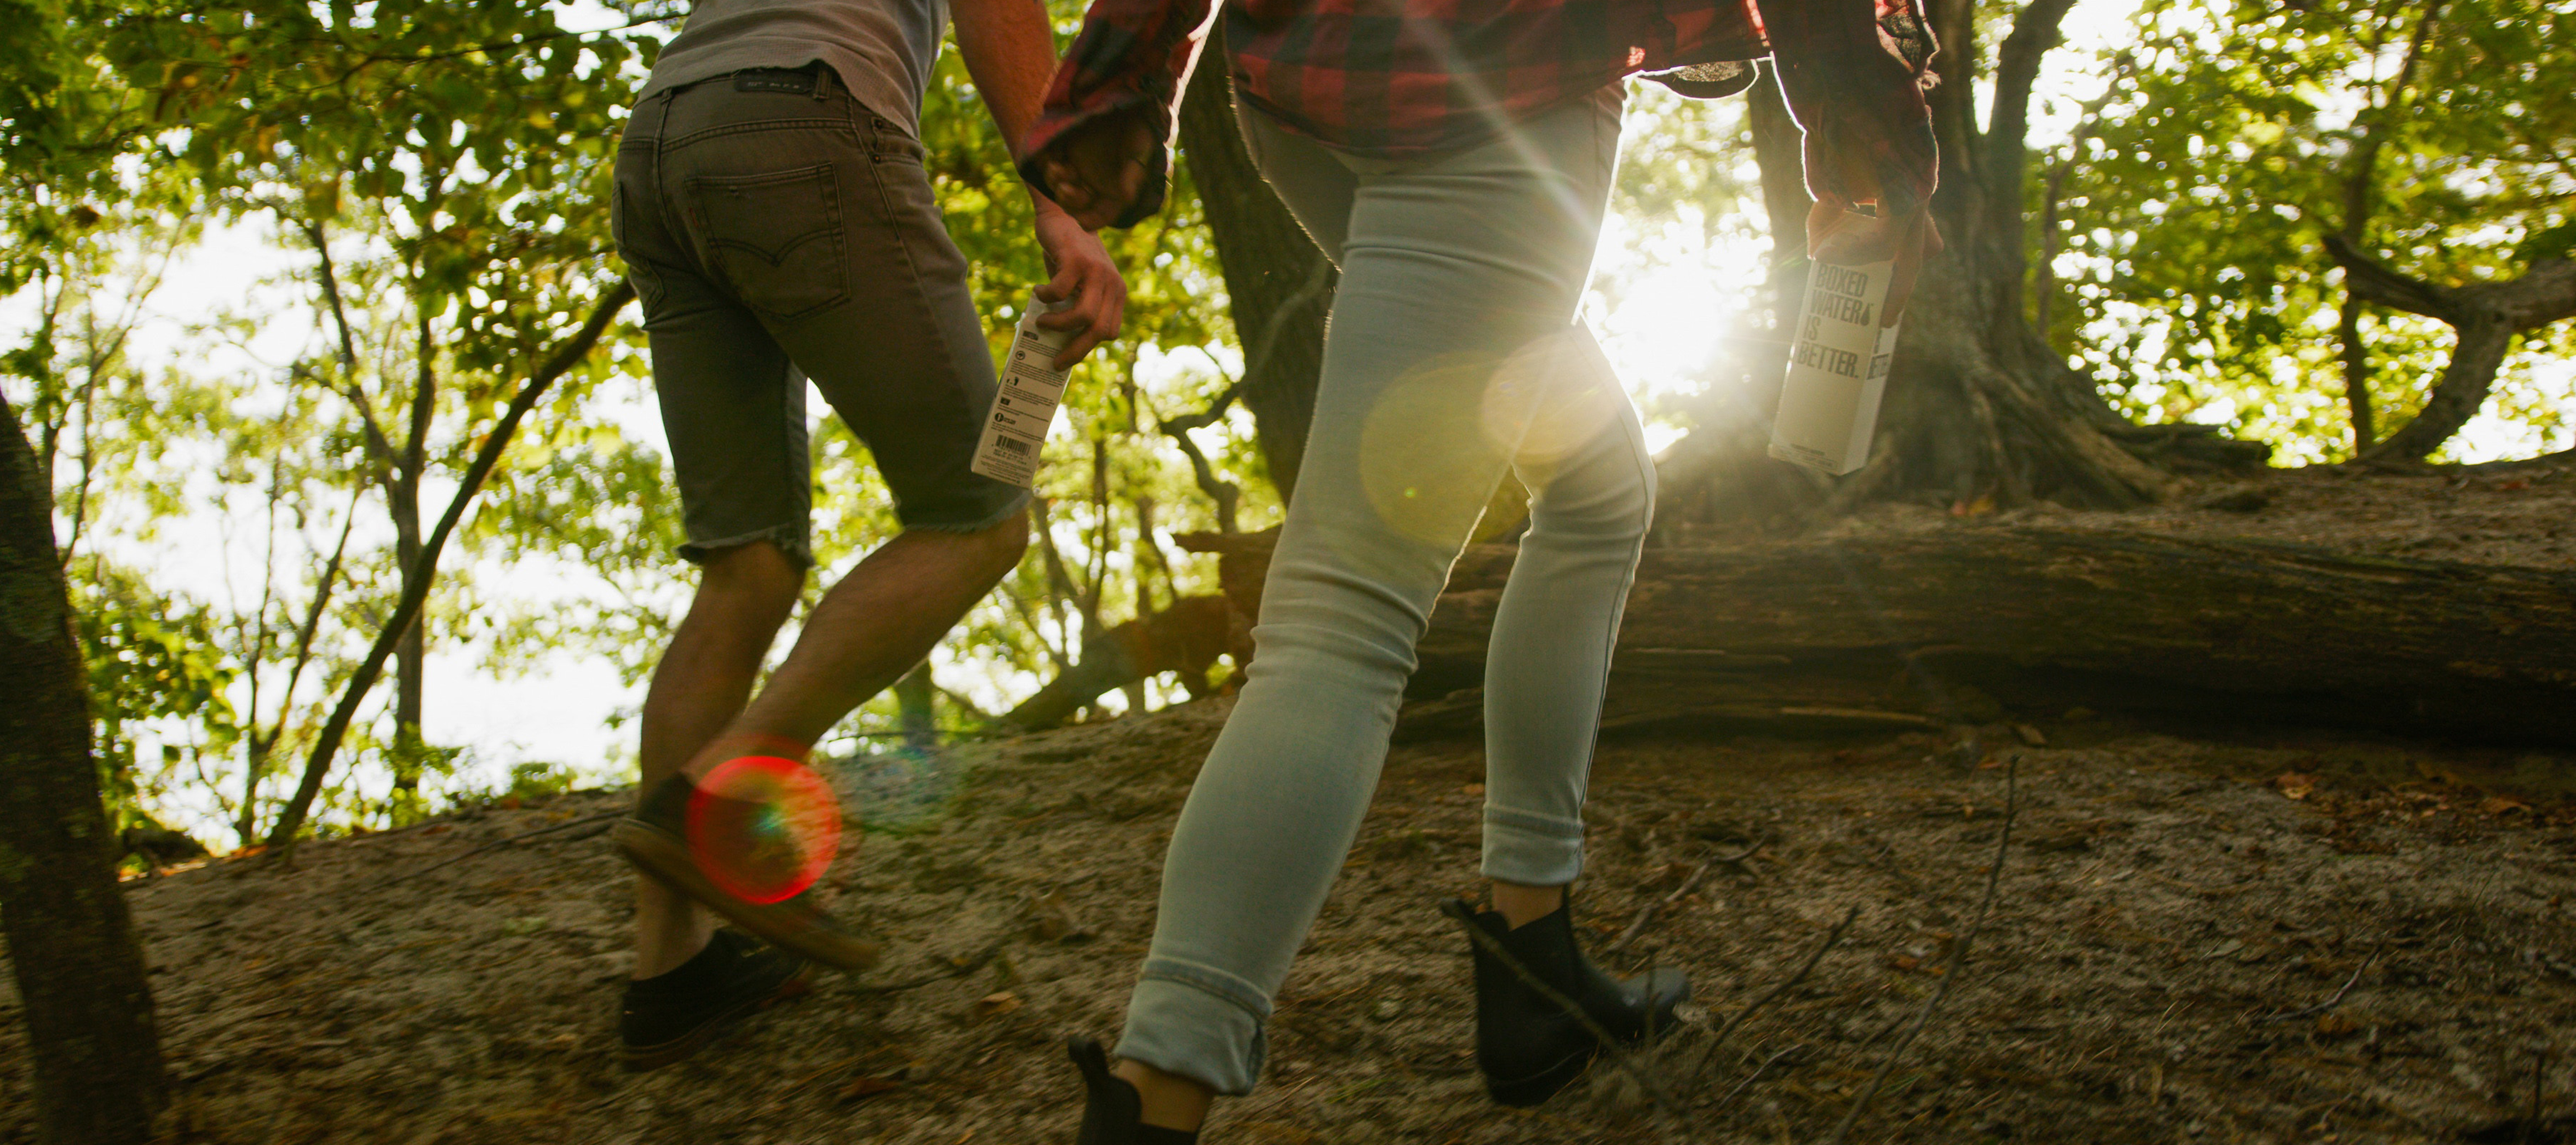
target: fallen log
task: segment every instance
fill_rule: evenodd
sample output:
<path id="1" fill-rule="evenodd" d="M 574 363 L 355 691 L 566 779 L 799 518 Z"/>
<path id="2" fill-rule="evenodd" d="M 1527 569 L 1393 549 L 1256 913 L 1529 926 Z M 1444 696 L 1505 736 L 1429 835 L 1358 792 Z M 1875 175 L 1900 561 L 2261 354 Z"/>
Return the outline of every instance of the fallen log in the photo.
<path id="1" fill-rule="evenodd" d="M 1207 672 L 1242 639 L 1233 629 L 1233 609 L 1227 599 L 1215 596 L 1181 597 L 1166 609 L 1110 627 L 1102 640 L 1086 644 L 1078 661 L 998 720 L 1018 728 L 1034 730 L 1057 726 L 1105 693 L 1164 672 L 1176 672 L 1182 685 L 1193 698 L 1214 693 Z"/>
<path id="2" fill-rule="evenodd" d="M 2576 744 L 2576 570 L 2467 564 L 2351 554 L 2292 544 L 2027 525 L 1971 526 L 1793 541 L 1649 550 L 1631 596 L 1605 717 L 1607 730 L 1741 724 L 1838 729 L 1909 721 L 1986 722 L 2012 711 L 2043 715 L 2074 707 L 2260 722 L 2358 727 L 2518 743 Z M 1481 682 L 1486 642 L 1512 550 L 1482 545 L 1459 561 L 1422 642 L 1406 736 L 1472 728 L 1473 696 L 1456 694 Z M 1256 583 L 1268 538 L 1249 534 L 1225 546 L 1227 585 Z"/>

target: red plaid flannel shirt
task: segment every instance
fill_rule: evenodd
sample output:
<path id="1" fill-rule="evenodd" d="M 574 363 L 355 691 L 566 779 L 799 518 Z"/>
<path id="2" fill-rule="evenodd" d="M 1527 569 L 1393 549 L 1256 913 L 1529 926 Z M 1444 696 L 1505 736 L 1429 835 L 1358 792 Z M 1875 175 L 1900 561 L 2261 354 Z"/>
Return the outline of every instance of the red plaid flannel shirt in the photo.
<path id="1" fill-rule="evenodd" d="M 1507 123 L 1551 108 L 1631 74 L 1644 73 L 1689 96 L 1712 97 L 1743 89 L 1756 78 L 1747 61 L 1771 56 L 1790 109 L 1809 136 L 1809 187 L 1819 198 L 1880 199 L 1884 211 L 1903 212 L 1928 199 L 1934 187 L 1936 155 L 1921 83 L 1933 45 L 1918 0 L 1232 0 L 1222 9 L 1236 95 L 1300 133 L 1354 154 L 1393 158 L 1477 143 Z M 1093 0 L 1080 33 L 1054 77 L 1044 111 L 1026 143 L 1022 174 L 1045 191 L 1035 158 L 1054 140 L 1094 118 L 1137 110 L 1149 115 L 1157 142 L 1146 190 L 1117 225 L 1131 225 L 1160 209 L 1179 102 L 1212 21 L 1211 0 Z"/>

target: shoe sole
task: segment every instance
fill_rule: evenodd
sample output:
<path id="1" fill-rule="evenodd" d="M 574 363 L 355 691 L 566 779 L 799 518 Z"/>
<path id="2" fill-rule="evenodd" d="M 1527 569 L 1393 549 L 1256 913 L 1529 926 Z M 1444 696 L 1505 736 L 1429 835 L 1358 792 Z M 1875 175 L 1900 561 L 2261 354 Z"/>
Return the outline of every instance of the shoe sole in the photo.
<path id="1" fill-rule="evenodd" d="M 1600 1051 L 1595 1047 L 1578 1053 L 1534 1075 L 1507 1081 L 1486 1077 L 1488 1094 L 1497 1104 L 1514 1108 L 1529 1108 L 1542 1105 L 1567 1087 L 1587 1070 Z"/>
<path id="2" fill-rule="evenodd" d="M 613 843 L 633 866 L 764 940 L 807 959 L 847 972 L 869 969 L 882 958 L 881 943 L 815 926 L 807 922 L 802 911 L 776 905 L 753 903 L 734 896 L 713 883 L 699 867 L 683 841 L 663 830 L 629 817 L 618 822 L 610 833 Z"/>
<path id="3" fill-rule="evenodd" d="M 628 1072 L 643 1072 L 663 1067 L 688 1058 L 747 1018 L 780 1003 L 798 998 L 809 992 L 813 963 L 799 964 L 796 971 L 769 992 L 720 1013 L 678 1038 L 651 1046 L 622 1045 L 618 1056 L 623 1069 Z"/>
<path id="4" fill-rule="evenodd" d="M 1530 1108 L 1544 1104 L 1578 1079 L 1604 1051 L 1616 1051 L 1597 1043 L 1547 1068 L 1523 1077 L 1505 1080 L 1486 1075 L 1486 1086 L 1490 1097 L 1498 1104 L 1515 1108 Z M 1634 1042 L 1624 1042 L 1617 1048 L 1634 1049 L 1661 1042 L 1678 1028 L 1678 1023 L 1670 1018 L 1671 1009 L 1665 1009 L 1661 1022 L 1650 1022 L 1646 1033 Z M 1690 992 L 1686 983 L 1672 1008 L 1688 1001 Z"/>

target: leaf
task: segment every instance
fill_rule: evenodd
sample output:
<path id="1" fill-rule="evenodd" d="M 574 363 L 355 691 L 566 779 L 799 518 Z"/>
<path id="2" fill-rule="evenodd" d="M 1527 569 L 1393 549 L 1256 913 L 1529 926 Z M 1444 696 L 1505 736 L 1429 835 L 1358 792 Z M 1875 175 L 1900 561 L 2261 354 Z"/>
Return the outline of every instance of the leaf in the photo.
<path id="1" fill-rule="evenodd" d="M 2314 791 L 2317 785 L 2317 777 L 2311 774 L 2295 773 L 2285 773 L 2274 778 L 2270 783 L 2285 797 L 2292 800 L 2303 800 Z"/>
<path id="2" fill-rule="evenodd" d="M 983 997 L 973 1006 L 973 1016 L 979 1020 L 996 1017 L 1018 1011 L 1024 1006 L 1023 1000 L 1010 991 L 1001 991 Z"/>

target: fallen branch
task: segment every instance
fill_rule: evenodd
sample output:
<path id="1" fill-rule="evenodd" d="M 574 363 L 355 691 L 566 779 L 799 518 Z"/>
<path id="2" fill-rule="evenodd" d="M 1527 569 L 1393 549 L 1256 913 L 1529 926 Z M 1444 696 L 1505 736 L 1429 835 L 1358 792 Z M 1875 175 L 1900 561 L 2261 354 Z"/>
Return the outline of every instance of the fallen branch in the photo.
<path id="1" fill-rule="evenodd" d="M 1707 873 L 1715 861 L 1703 863 L 1684 880 L 1680 886 L 1662 899 L 1650 902 L 1641 908 L 1631 923 L 1605 950 L 1605 954 L 1619 953 L 1640 933 L 1660 907 L 1672 905 L 1689 893 Z"/>
<path id="2" fill-rule="evenodd" d="M 1784 1057 L 1804 1047 L 1804 1043 L 1794 1043 L 1759 1063 L 1754 1071 L 1718 1099 L 1717 1107 L 1721 1109 L 1747 1087 L 1757 1080 L 1774 1064 Z"/>
<path id="3" fill-rule="evenodd" d="M 2352 974 L 2333 995 L 2321 1003 L 2295 1011 L 2279 1012 L 2257 1020 L 2264 1023 L 2299 1019 L 2323 1014 L 2338 1005 L 2386 947 L 2384 942 L 2372 950 Z"/>
<path id="4" fill-rule="evenodd" d="M 1960 938 L 1942 972 L 1941 982 L 1920 1008 L 1913 1021 L 1854 1100 L 1853 1105 L 1829 1137 L 1825 1145 L 1842 1145 L 1900 1059 L 1926 1026 L 1960 976 L 1965 957 L 1987 919 L 1995 898 L 2017 811 L 2017 775 L 2019 756 L 2014 754 L 2006 763 L 2007 802 L 1999 833 L 1996 854 L 1987 872 L 1988 878 L 1977 914 Z"/>
<path id="5" fill-rule="evenodd" d="M 1442 910 L 1461 923 L 1473 943 L 1500 962 L 1517 978 L 1551 1005 L 1574 1017 L 1601 1046 L 1603 1054 L 1634 1081 L 1661 1112 L 1677 1120 L 1681 1119 L 1680 1106 L 1655 1080 L 1619 1050 L 1620 1042 L 1576 1003 L 1536 976 L 1477 923 L 1472 908 L 1455 899 L 1442 904 Z M 1648 1029 L 1647 1044 L 1652 1045 L 1655 1031 Z"/>
<path id="6" fill-rule="evenodd" d="M 1705 1070 L 1726 1037 L 1750 1018 L 1805 980 L 1829 951 L 1839 944 L 1855 921 L 1860 911 L 1859 906 L 1853 906 L 1792 976 L 1777 985 L 1732 1017 L 1712 1035 L 1709 1045 L 1689 1074 L 1694 1080 Z"/>
<path id="7" fill-rule="evenodd" d="M 1001 952 L 1003 944 L 996 943 L 971 960 L 957 964 L 950 970 L 897 983 L 878 985 L 859 985 L 852 988 L 863 993 L 882 994 L 906 991 L 965 976 L 981 969 Z"/>

